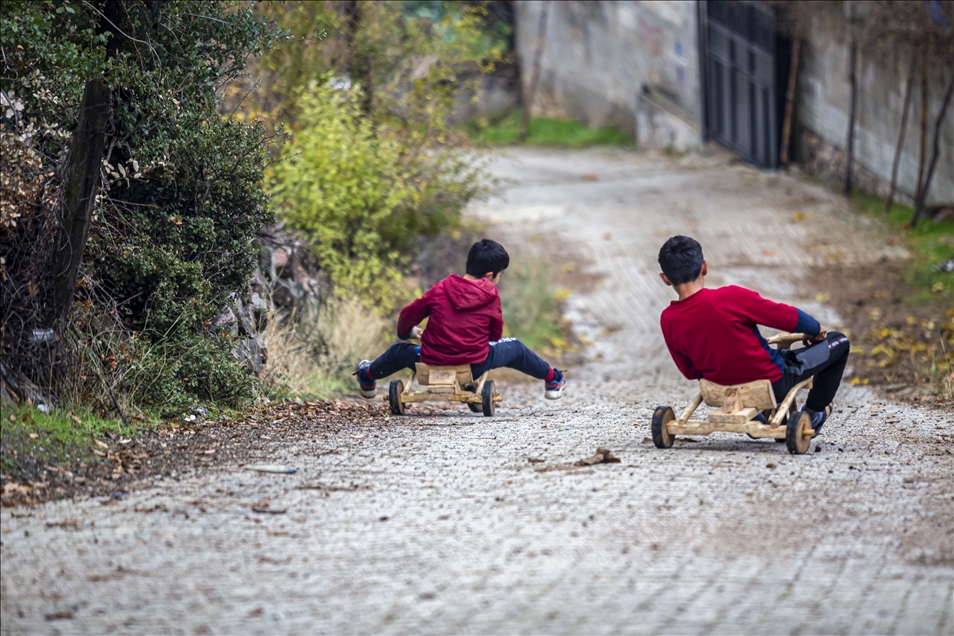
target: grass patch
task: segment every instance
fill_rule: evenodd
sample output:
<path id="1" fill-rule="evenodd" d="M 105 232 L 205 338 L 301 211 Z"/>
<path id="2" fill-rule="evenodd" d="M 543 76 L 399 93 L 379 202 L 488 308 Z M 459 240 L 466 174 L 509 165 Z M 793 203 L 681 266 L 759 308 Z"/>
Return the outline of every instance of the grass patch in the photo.
<path id="1" fill-rule="evenodd" d="M 559 302 L 560 298 L 559 291 L 553 290 L 546 266 L 538 261 L 522 260 L 511 265 L 502 276 L 500 286 L 501 303 L 505 327 L 503 337 L 516 337 L 531 349 L 539 354 L 547 356 L 556 355 L 566 349 L 567 343 L 562 323 Z"/>
<path id="2" fill-rule="evenodd" d="M 4 408 L 0 422 L 0 434 L 4 451 L 2 460 L 4 469 L 13 468 L 16 460 L 13 456 L 34 458 L 45 462 L 62 463 L 91 459 L 97 447 L 93 439 L 103 437 L 108 433 L 130 435 L 119 421 L 98 416 L 85 409 L 64 410 L 56 409 L 47 414 L 31 405 L 21 404 Z"/>
<path id="3" fill-rule="evenodd" d="M 914 229 L 908 226 L 915 211 L 910 207 L 898 204 L 894 204 L 888 214 L 884 214 L 884 199 L 873 194 L 857 190 L 853 194 L 853 199 L 864 212 L 878 217 L 887 218 L 890 229 L 905 245 L 911 254 L 908 282 L 913 292 L 904 300 L 914 304 L 937 301 L 941 296 L 954 297 L 954 273 L 943 271 L 939 267 L 954 257 L 954 219 L 949 219 L 938 222 L 923 219 Z"/>
<path id="4" fill-rule="evenodd" d="M 598 128 L 591 128 L 581 122 L 573 120 L 538 117 L 529 122 L 526 144 L 533 145 L 580 147 L 598 145 L 607 145 L 631 147 L 635 146 L 634 138 L 610 127 Z M 464 131 L 479 145 L 513 145 L 518 143 L 521 115 L 521 111 L 513 111 L 502 118 L 494 120 L 484 117 L 471 120 L 464 125 Z"/>
<path id="5" fill-rule="evenodd" d="M 268 351 L 268 360 L 259 379 L 264 390 L 273 398 L 296 397 L 307 399 L 324 399 L 355 392 L 357 385 L 353 376 L 357 362 L 363 358 L 373 359 L 385 350 L 389 343 L 384 336 L 394 331 L 386 321 L 352 295 L 329 299 L 319 310 L 308 312 L 295 324 L 282 323 L 273 316 L 269 318 L 263 335 Z"/>

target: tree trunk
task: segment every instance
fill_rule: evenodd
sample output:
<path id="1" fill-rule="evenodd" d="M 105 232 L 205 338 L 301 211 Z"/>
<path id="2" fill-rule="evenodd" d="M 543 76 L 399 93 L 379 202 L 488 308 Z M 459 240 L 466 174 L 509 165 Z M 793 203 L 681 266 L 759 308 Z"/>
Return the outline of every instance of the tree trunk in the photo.
<path id="1" fill-rule="evenodd" d="M 912 50 L 912 57 L 906 84 L 903 108 L 898 141 L 895 154 L 893 161 L 892 172 L 889 191 L 885 201 L 884 211 L 888 214 L 892 205 L 897 183 L 897 176 L 905 138 L 914 78 L 916 70 L 917 53 Z"/>
<path id="2" fill-rule="evenodd" d="M 61 323 L 72 303 L 78 273 L 87 239 L 91 216 L 99 186 L 105 143 L 106 126 L 110 116 L 110 90 L 103 80 L 89 80 L 86 85 L 71 149 L 64 195 L 63 217 L 54 260 L 55 279 L 53 293 L 53 299 L 45 326 L 55 329 Z"/>
<path id="3" fill-rule="evenodd" d="M 922 192 L 926 147 L 928 96 L 927 55 L 922 53 L 921 66 L 921 102 L 920 123 L 921 127 L 920 146 L 918 173 L 915 196 L 915 202 L 920 201 Z"/>
<path id="4" fill-rule="evenodd" d="M 852 34 L 850 49 L 850 75 L 849 79 L 850 83 L 850 108 L 848 132 L 847 145 L 847 163 L 843 190 L 845 195 L 851 196 L 852 184 L 853 150 L 854 138 L 854 131 L 857 101 L 857 42 L 856 37 Z"/>
<path id="5" fill-rule="evenodd" d="M 550 3 L 549 0 L 542 3 L 531 74 L 528 83 L 520 82 L 524 88 L 523 101 L 523 109 L 519 133 L 519 138 L 522 143 L 526 140 L 531 113 L 532 104 L 534 100 L 540 73 L 540 68 L 545 42 L 548 12 Z"/>
<path id="6" fill-rule="evenodd" d="M 372 107 L 373 91 L 370 81 L 371 72 L 369 58 L 358 50 L 358 33 L 361 27 L 362 18 L 360 2 L 356 0 L 345 0 L 344 5 L 344 13 L 346 22 L 345 35 L 347 50 L 347 71 L 352 83 L 360 86 L 363 94 L 361 106 L 364 114 L 369 115 Z"/>
<path id="7" fill-rule="evenodd" d="M 801 43 L 801 27 L 797 26 L 792 51 L 792 57 L 788 82 L 782 134 L 782 144 L 780 154 L 780 165 L 786 165 L 789 163 L 789 153 L 794 103 L 795 92 L 797 84 L 797 76 Z"/>
<path id="8" fill-rule="evenodd" d="M 941 107 L 936 120 L 933 137 L 933 144 L 931 161 L 928 168 L 923 188 L 921 190 L 920 195 L 915 204 L 915 212 L 911 222 L 913 228 L 924 209 L 924 201 L 927 197 L 935 168 L 939 157 L 939 145 L 941 130 L 947 110 L 954 92 L 954 75 L 953 73 L 947 88 Z"/>

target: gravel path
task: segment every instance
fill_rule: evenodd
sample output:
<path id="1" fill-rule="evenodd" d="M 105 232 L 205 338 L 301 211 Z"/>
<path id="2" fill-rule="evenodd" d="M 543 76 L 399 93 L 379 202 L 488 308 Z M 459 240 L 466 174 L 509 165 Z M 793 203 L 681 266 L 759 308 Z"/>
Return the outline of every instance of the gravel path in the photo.
<path id="1" fill-rule="evenodd" d="M 790 177 L 760 173 L 715 152 L 678 159 L 608 150 L 568 152 L 519 150 L 494 159 L 490 167 L 502 180 L 497 196 L 472 211 L 529 254 L 539 244 L 565 251 L 595 282 L 569 296 L 568 315 L 591 345 L 588 365 L 571 370 L 568 394 L 557 404 L 543 401 L 542 386 L 503 384 L 504 401 L 493 420 L 459 410 L 417 410 L 413 417 L 363 420 L 337 430 L 316 425 L 310 438 L 272 442 L 270 460 L 299 467 L 295 475 L 255 474 L 228 464 L 146 487 L 107 505 L 100 499 L 4 509 L 0 515 L 2 569 L 1 632 L 352 633 L 853 633 L 950 634 L 954 628 L 954 502 L 951 412 L 881 401 L 865 388 L 843 387 L 838 410 L 807 456 L 790 456 L 781 445 L 723 433 L 685 441 L 664 452 L 648 443 L 648 421 L 656 404 L 686 405 L 696 388 L 676 373 L 658 332 L 658 315 L 672 295 L 656 278 L 655 254 L 662 241 L 674 232 L 694 235 L 705 246 L 713 285 L 739 283 L 812 312 L 832 328 L 841 326 L 800 274 L 810 264 L 873 263 L 894 254 L 875 223 L 852 215 L 830 191 Z M 575 467 L 599 445 L 613 450 L 622 463 Z M 263 504 L 284 514 L 252 513 Z"/>

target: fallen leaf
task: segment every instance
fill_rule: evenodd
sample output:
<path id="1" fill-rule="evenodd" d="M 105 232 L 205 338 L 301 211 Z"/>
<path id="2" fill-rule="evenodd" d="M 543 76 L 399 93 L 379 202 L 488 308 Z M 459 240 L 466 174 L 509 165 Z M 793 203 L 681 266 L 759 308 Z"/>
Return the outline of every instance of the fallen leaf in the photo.
<path id="1" fill-rule="evenodd" d="M 36 433 L 30 433 L 29 436 L 30 439 L 36 439 L 38 438 L 38 434 Z"/>
<path id="2" fill-rule="evenodd" d="M 47 522 L 46 525 L 48 527 L 77 527 L 83 524 L 83 518 L 69 518 L 56 522 Z"/>
<path id="3" fill-rule="evenodd" d="M 539 463 L 544 462 L 544 459 L 540 458 L 527 457 L 527 461 L 530 463 Z"/>
<path id="4" fill-rule="evenodd" d="M 107 444 L 99 440 L 94 440 L 94 443 L 101 448 L 108 449 L 109 447 Z"/>

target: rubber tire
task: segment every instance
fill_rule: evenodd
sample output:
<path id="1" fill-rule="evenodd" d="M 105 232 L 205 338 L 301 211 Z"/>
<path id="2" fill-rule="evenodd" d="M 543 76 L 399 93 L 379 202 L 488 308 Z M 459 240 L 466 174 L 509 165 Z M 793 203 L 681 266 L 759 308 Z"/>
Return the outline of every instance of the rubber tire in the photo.
<path id="1" fill-rule="evenodd" d="M 389 385 L 389 402 L 391 414 L 398 415 L 405 415 L 405 405 L 400 399 L 400 395 L 404 389 L 403 381 L 399 380 L 392 380 Z"/>
<path id="2" fill-rule="evenodd" d="M 482 393 L 482 411 L 485 417 L 492 417 L 495 412 L 495 403 L 494 399 L 495 393 L 495 388 L 494 381 L 490 380 L 486 380 L 483 386 Z"/>
<path id="3" fill-rule="evenodd" d="M 652 417 L 651 430 L 653 443 L 657 448 L 664 449 L 671 448 L 675 440 L 675 435 L 670 435 L 665 425 L 676 419 L 672 408 L 668 406 L 660 406 L 656 408 Z"/>
<path id="4" fill-rule="evenodd" d="M 799 411 L 792 414 L 789 418 L 786 431 L 786 443 L 788 450 L 791 454 L 804 454 L 809 450 L 811 442 L 811 436 L 806 436 L 801 433 L 806 429 L 811 429 L 811 419 L 807 412 L 803 411 Z"/>
<path id="5" fill-rule="evenodd" d="M 468 407 L 471 412 L 478 413 L 482 412 L 482 405 L 474 403 L 470 402 L 466 403 Z"/>

